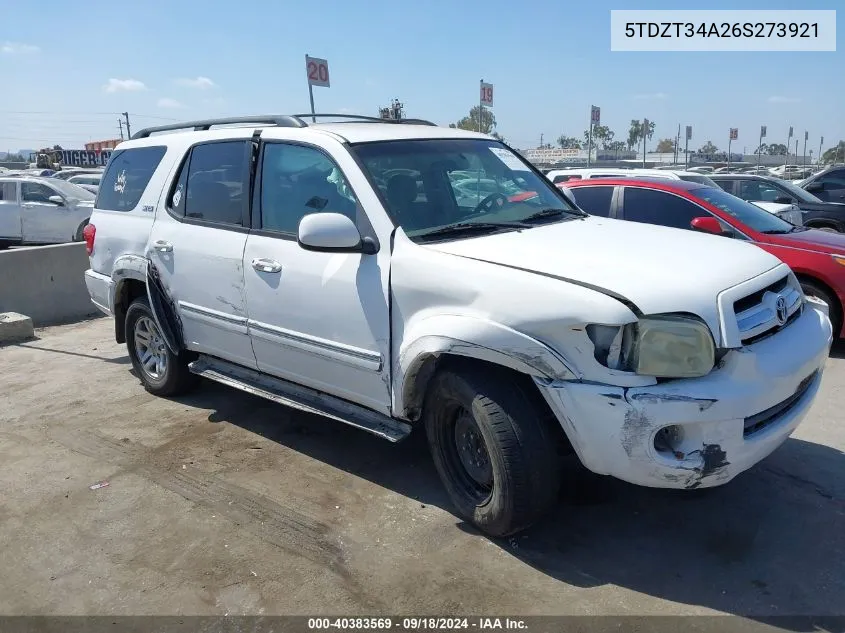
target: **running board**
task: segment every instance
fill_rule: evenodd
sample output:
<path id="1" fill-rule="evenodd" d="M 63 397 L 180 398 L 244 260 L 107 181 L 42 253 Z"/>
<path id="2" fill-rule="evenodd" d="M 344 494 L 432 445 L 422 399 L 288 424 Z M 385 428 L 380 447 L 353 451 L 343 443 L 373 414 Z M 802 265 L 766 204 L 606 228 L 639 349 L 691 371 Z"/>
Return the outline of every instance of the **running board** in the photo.
<path id="1" fill-rule="evenodd" d="M 397 442 L 404 439 L 411 433 L 412 427 L 408 424 L 342 399 L 215 358 L 201 355 L 199 359 L 189 363 L 189 370 L 197 375 L 304 412 L 315 414 L 335 420 L 371 433 L 392 442 Z"/>

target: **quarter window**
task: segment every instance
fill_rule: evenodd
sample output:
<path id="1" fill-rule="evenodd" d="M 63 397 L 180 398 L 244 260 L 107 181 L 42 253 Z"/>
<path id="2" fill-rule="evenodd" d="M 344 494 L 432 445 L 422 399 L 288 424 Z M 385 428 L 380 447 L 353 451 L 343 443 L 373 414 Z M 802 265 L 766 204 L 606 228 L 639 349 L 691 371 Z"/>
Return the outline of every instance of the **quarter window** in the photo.
<path id="1" fill-rule="evenodd" d="M 334 162 L 318 149 L 304 146 L 281 143 L 268 143 L 264 148 L 262 167 L 261 192 L 261 228 L 288 234 L 297 234 L 300 220 L 306 215 L 321 212 L 340 213 L 356 221 L 357 201 L 346 179 Z"/>
<path id="2" fill-rule="evenodd" d="M 152 176 L 165 154 L 166 148 L 162 146 L 151 146 L 120 150 L 113 153 L 101 181 L 96 204 L 98 209 L 118 211 L 130 211 L 136 207 Z"/>
<path id="3" fill-rule="evenodd" d="M 0 201 L 5 202 L 17 202 L 16 187 L 14 182 L 5 182 L 0 184 Z"/>

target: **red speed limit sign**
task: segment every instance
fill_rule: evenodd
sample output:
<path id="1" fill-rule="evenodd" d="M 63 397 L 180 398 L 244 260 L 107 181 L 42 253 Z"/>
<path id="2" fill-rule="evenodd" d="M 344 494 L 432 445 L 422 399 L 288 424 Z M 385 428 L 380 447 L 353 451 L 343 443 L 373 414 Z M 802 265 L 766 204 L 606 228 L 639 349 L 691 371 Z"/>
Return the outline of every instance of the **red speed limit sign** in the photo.
<path id="1" fill-rule="evenodd" d="M 330 87 L 328 60 L 310 57 L 306 55 L 306 69 L 309 86 Z"/>
<path id="2" fill-rule="evenodd" d="M 494 95 L 493 88 L 493 84 L 486 83 L 482 82 L 480 88 L 480 101 L 482 105 L 492 106 L 494 101 L 493 96 Z"/>

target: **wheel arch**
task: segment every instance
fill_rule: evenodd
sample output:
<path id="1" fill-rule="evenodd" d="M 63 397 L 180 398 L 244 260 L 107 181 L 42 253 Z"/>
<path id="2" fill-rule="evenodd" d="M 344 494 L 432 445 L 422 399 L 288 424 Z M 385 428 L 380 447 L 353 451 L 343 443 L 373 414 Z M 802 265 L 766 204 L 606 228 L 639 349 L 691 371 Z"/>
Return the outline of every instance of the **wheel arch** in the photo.
<path id="1" fill-rule="evenodd" d="M 837 312 L 833 316 L 841 321 L 845 312 L 842 301 L 839 295 L 830 284 L 818 276 L 804 270 L 798 269 L 794 271 L 799 283 L 806 281 L 814 285 L 818 286 L 827 293 L 836 303 L 835 307 Z M 834 340 L 840 337 L 843 324 L 840 321 L 838 329 L 841 331 L 834 331 Z M 834 330 L 837 329 L 835 322 L 834 324 Z"/>
<path id="2" fill-rule="evenodd" d="M 553 379 L 573 379 L 579 377 L 565 359 L 545 344 L 507 326 L 479 318 L 455 315 L 444 315 L 426 318 L 410 328 L 400 348 L 394 370 L 393 409 L 396 414 L 412 420 L 418 419 L 429 382 L 437 369 L 445 363 L 473 361 L 503 368 L 532 378 Z"/>

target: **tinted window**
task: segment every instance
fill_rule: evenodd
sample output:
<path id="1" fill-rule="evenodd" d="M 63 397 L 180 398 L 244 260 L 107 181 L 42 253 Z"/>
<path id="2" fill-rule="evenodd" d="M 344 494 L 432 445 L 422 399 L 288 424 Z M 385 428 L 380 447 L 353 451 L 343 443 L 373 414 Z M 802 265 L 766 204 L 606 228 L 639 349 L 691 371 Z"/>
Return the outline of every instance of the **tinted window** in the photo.
<path id="1" fill-rule="evenodd" d="M 624 200 L 623 207 L 625 220 L 661 225 L 676 228 L 691 229 L 691 222 L 694 218 L 709 215 L 706 211 L 694 204 L 672 193 L 632 187 L 625 187 L 624 192 Z"/>
<path id="2" fill-rule="evenodd" d="M 106 210 L 123 211 L 130 211 L 136 207 L 153 174 L 164 156 L 166 148 L 159 146 L 120 150 L 113 153 L 102 179 L 96 202 L 97 208 Z"/>
<path id="3" fill-rule="evenodd" d="M 192 149 L 188 165 L 186 192 L 178 185 L 172 196 L 172 201 L 178 205 L 184 203 L 184 217 L 206 220 L 210 222 L 242 226 L 245 195 L 244 184 L 248 172 L 247 149 L 247 141 L 228 141 L 197 145 Z"/>
<path id="4" fill-rule="evenodd" d="M 49 198 L 57 194 L 54 190 L 40 183 L 30 182 L 22 182 L 22 198 L 24 202 L 32 202 L 54 204 L 49 201 Z"/>
<path id="5" fill-rule="evenodd" d="M 714 181 L 718 187 L 729 193 L 734 193 L 735 180 L 719 179 Z"/>
<path id="6" fill-rule="evenodd" d="M 301 218 L 306 215 L 319 212 L 341 213 L 356 220 L 357 201 L 343 174 L 325 154 L 315 148 L 279 143 L 270 143 L 265 146 L 262 165 L 261 204 L 261 228 L 296 235 Z M 412 176 L 403 174 L 413 185 Z"/>
<path id="7" fill-rule="evenodd" d="M 597 187 L 574 187 L 569 190 L 574 196 L 579 207 L 593 215 L 608 217 L 610 210 L 614 187 L 610 186 Z"/>
<path id="8" fill-rule="evenodd" d="M 826 184 L 828 189 L 836 189 L 845 188 L 845 170 L 835 170 L 819 178 L 818 181 Z"/>
<path id="9" fill-rule="evenodd" d="M 15 183 L 11 182 L 6 182 L 4 183 L 0 183 L 0 201 L 11 202 L 16 202 L 17 198 L 16 189 Z"/>

